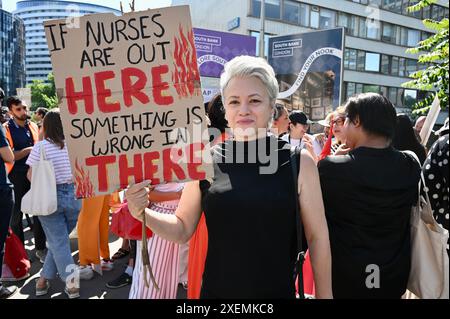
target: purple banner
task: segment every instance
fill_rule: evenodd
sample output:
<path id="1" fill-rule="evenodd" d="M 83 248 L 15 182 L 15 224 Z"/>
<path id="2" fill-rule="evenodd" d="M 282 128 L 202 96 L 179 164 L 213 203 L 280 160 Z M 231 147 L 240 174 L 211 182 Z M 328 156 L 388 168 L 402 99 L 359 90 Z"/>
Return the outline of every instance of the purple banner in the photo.
<path id="1" fill-rule="evenodd" d="M 219 78 L 223 68 L 224 64 L 233 58 L 240 55 L 248 55 L 255 56 L 256 50 L 256 38 L 249 36 L 203 29 L 194 28 L 194 37 L 197 56 L 197 61 L 201 76 Z"/>

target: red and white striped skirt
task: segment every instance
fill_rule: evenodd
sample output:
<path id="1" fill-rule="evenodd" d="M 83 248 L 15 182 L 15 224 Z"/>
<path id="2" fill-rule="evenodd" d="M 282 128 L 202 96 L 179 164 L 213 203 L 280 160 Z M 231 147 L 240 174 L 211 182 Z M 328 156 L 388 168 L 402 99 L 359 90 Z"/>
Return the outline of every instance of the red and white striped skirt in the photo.
<path id="1" fill-rule="evenodd" d="M 179 244 L 174 243 L 161 238 L 155 234 L 148 240 L 148 250 L 150 262 L 156 281 L 159 287 L 159 292 L 153 285 L 148 272 L 147 277 L 149 284 L 149 288 L 145 284 L 144 279 L 141 248 L 142 250 L 142 241 L 137 241 L 137 247 L 135 264 L 133 274 L 132 284 L 129 295 L 129 299 L 175 299 L 177 294 L 179 265 Z M 172 203 L 166 204 L 162 203 L 153 203 L 150 208 L 155 211 L 166 214 L 174 214 L 178 205 Z"/>

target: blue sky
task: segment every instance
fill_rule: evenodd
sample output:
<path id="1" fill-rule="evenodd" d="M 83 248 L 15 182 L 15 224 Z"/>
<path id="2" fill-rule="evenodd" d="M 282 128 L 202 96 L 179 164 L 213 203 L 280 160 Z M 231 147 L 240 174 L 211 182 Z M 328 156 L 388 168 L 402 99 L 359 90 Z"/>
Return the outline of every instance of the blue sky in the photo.
<path id="1" fill-rule="evenodd" d="M 170 0 L 135 0 L 135 6 L 136 10 L 144 10 L 150 8 L 154 8 L 170 6 L 172 1 Z M 76 2 L 80 2 L 96 4 L 111 7 L 116 9 L 120 9 L 120 0 L 75 0 Z M 16 3 L 20 0 L 3 0 L 2 2 L 4 10 L 11 12 L 16 9 Z M 124 11 L 129 11 L 128 3 L 131 3 L 131 0 L 122 0 Z"/>

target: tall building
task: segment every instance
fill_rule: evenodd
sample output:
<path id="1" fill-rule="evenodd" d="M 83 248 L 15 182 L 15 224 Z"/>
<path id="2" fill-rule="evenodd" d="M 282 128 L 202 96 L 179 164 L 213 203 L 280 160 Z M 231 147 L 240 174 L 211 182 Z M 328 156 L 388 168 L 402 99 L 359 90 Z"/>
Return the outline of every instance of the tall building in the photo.
<path id="1" fill-rule="evenodd" d="M 356 93 L 367 92 L 380 92 L 389 98 L 400 111 L 408 112 L 416 100 L 428 93 L 402 88 L 401 84 L 408 81 L 408 75 L 417 70 L 423 68 L 417 61 L 418 57 L 405 52 L 408 47 L 413 47 L 422 39 L 429 37 L 431 31 L 423 26 L 422 19 L 431 18 L 438 20 L 449 15 L 449 1 L 440 0 L 421 11 L 412 13 L 408 12 L 407 7 L 419 1 L 415 0 L 336 0 L 332 1 L 316 0 L 265 0 L 265 45 L 269 36 L 293 34 L 342 26 L 346 28 L 344 66 L 343 100 Z M 205 1 L 201 0 L 173 0 L 172 5 L 190 4 L 194 27 L 233 32 L 256 36 L 259 40 L 261 0 L 253 0 Z"/>
<path id="2" fill-rule="evenodd" d="M 25 57 L 25 32 L 23 20 L 0 8 L 0 87 L 4 90 L 6 95 L 11 95 L 16 94 L 16 88 L 20 88 L 25 86 L 25 69 L 24 65 Z"/>
<path id="3" fill-rule="evenodd" d="M 25 64 L 26 70 L 26 83 L 30 85 L 34 79 L 46 80 L 48 74 L 52 71 L 52 67 L 47 45 L 43 24 L 44 21 L 54 19 L 60 19 L 88 14 L 110 12 L 121 14 L 119 10 L 114 9 L 104 6 L 78 2 L 53 0 L 27 0 L 17 2 L 17 8 L 13 13 L 21 18 L 24 22 L 26 35 L 25 39 L 26 45 L 26 60 Z"/>

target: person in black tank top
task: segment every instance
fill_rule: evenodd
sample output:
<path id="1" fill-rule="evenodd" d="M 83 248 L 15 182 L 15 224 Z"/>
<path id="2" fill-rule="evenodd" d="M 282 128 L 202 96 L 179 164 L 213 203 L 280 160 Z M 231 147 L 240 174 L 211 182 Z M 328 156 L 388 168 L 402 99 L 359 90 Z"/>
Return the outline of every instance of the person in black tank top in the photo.
<path id="1" fill-rule="evenodd" d="M 163 215 L 148 209 L 149 180 L 127 188 L 126 196 L 131 214 L 142 221 L 144 210 L 147 223 L 153 232 L 166 239 L 177 242 L 187 242 L 195 230 L 203 208 L 208 230 L 208 248 L 201 294 L 201 298 L 295 298 L 294 276 L 294 264 L 296 257 L 296 200 L 300 201 L 301 215 L 313 267 L 317 298 L 332 298 L 331 279 L 331 253 L 317 168 L 311 156 L 305 150 L 300 153 L 300 172 L 298 177 L 298 190 L 295 189 L 290 162 L 290 146 L 273 136 L 267 137 L 268 129 L 278 91 L 278 84 L 273 70 L 264 59 L 246 56 L 240 56 L 227 63 L 221 78 L 221 88 L 227 120 L 235 139 L 217 145 L 212 150 L 214 176 L 212 180 L 194 181 L 185 186 L 175 215 Z"/>
<path id="2" fill-rule="evenodd" d="M 209 234 L 208 251 L 203 279 L 202 298 L 246 298 L 250 297 L 261 298 L 273 297 L 284 298 L 295 298 L 294 283 L 292 273 L 296 256 L 295 199 L 293 195 L 293 183 L 290 162 L 290 146 L 285 142 L 272 137 L 263 138 L 264 140 L 244 142 L 227 141 L 218 145 L 213 149 L 214 177 L 212 183 L 205 181 L 199 182 L 202 193 L 202 208 L 205 214 Z M 265 165 L 259 161 L 254 163 L 247 152 L 259 144 L 264 145 L 274 145 L 269 149 L 277 158 L 278 166 L 274 174 L 261 174 L 260 168 Z M 244 163 L 238 164 L 229 158 L 237 155 L 244 159 Z"/>

